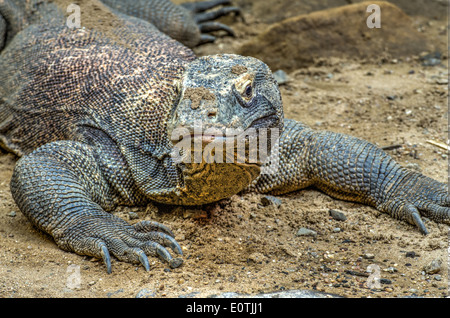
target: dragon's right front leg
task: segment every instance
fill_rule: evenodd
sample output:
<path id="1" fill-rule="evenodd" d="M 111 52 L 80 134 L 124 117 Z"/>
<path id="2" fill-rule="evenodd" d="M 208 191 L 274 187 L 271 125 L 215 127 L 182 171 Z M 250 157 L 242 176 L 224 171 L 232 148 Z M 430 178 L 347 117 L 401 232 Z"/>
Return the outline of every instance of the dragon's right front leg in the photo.
<path id="1" fill-rule="evenodd" d="M 103 260 L 109 274 L 111 270 L 110 253 L 122 261 L 141 264 L 149 271 L 149 264 L 147 255 L 158 256 L 169 262 L 171 267 L 178 267 L 182 262 L 181 258 L 173 258 L 164 247 L 170 247 L 178 254 L 182 254 L 180 247 L 167 227 L 152 221 L 143 221 L 133 226 L 116 216 L 106 212 L 113 209 L 120 201 L 119 192 L 127 192 L 123 172 L 117 171 L 112 177 L 117 184 L 111 184 L 103 172 L 100 157 L 93 148 L 80 142 L 66 141 L 57 141 L 45 145 L 19 160 L 14 170 L 11 182 L 11 191 L 14 199 L 22 212 L 30 219 L 33 224 L 53 237 L 58 246 L 64 250 L 72 251 L 78 254 L 93 256 Z"/>

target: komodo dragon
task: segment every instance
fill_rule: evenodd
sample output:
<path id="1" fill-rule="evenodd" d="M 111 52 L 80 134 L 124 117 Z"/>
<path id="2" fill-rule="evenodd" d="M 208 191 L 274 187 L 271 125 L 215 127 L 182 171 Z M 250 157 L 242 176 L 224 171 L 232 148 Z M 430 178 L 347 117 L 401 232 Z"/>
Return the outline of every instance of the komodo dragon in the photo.
<path id="1" fill-rule="evenodd" d="M 284 118 L 280 91 L 267 65 L 254 58 L 228 54 L 196 57 L 190 47 L 215 39 L 207 31 L 224 30 L 232 35 L 231 29 L 212 20 L 221 15 L 239 11 L 228 6 L 206 11 L 228 1 L 211 1 L 180 6 L 161 0 L 102 0 L 77 1 L 81 15 L 81 27 L 68 27 L 70 0 L 41 1 L 19 0 L 0 0 L 0 32 L 3 49 L 0 56 L 0 142 L 3 147 L 21 157 L 15 167 L 10 186 L 13 197 L 19 208 L 36 227 L 51 235 L 62 250 L 103 259 L 107 272 L 111 272 L 111 255 L 124 262 L 140 263 L 149 271 L 148 256 L 159 256 L 173 268 L 182 264 L 181 249 L 167 226 L 151 221 L 141 221 L 133 226 L 109 212 L 119 205 L 144 205 L 149 202 L 183 205 L 200 205 L 218 201 L 244 191 L 281 194 L 313 186 L 336 198 L 360 202 L 417 226 L 422 233 L 427 233 L 421 214 L 437 222 L 450 223 L 448 186 L 416 172 L 405 169 L 384 152 L 370 143 L 347 135 L 325 131 L 316 131 L 301 123 Z M 205 128 L 256 130 L 280 129 L 280 137 L 268 160 L 223 162 L 180 162 L 173 155 L 176 141 L 171 134 L 178 128 L 185 129 L 205 147 L 214 139 L 212 135 L 193 133 L 197 121 Z M 261 174 L 263 167 L 270 167 L 275 153 L 278 159 L 278 171 Z M 168 248 L 180 256 L 171 257 Z M 236 146 L 228 154 L 236 155 Z"/>

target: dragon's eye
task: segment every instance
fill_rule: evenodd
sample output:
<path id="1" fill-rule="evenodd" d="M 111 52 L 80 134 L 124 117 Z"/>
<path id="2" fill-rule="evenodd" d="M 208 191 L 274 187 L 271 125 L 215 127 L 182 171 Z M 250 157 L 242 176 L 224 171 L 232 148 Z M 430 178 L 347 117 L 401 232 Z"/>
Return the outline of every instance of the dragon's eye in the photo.
<path id="1" fill-rule="evenodd" d="M 245 107 L 246 107 L 251 103 L 253 99 L 255 94 L 255 90 L 253 86 L 254 80 L 254 76 L 251 74 L 244 74 L 244 75 L 237 79 L 234 85 L 235 91 L 238 96 L 237 97 L 240 103 Z"/>
<path id="2" fill-rule="evenodd" d="M 252 97 L 253 89 L 251 84 L 248 84 L 245 89 L 244 93 L 245 97 L 250 98 Z"/>
<path id="3" fill-rule="evenodd" d="M 253 96 L 253 89 L 252 82 L 251 80 L 247 80 L 240 85 L 242 85 L 240 91 L 241 96 L 246 99 L 251 99 Z"/>

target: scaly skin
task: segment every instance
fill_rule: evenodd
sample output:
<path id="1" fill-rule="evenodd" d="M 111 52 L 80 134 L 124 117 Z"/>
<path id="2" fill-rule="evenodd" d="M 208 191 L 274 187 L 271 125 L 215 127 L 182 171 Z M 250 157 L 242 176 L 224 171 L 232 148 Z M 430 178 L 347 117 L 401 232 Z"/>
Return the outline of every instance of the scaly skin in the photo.
<path id="1" fill-rule="evenodd" d="M 277 173 L 262 174 L 249 188 L 249 190 L 264 193 L 281 194 L 301 189 L 310 186 L 314 186 L 331 196 L 339 199 L 363 203 L 374 207 L 381 211 L 389 214 L 394 218 L 404 220 L 418 227 L 423 234 L 429 233 L 420 217 L 421 214 L 440 223 L 449 223 L 449 211 L 450 200 L 448 194 L 448 186 L 421 174 L 407 169 L 398 164 L 386 153 L 374 145 L 363 140 L 347 135 L 326 131 L 315 131 L 303 124 L 292 120 L 285 120 L 286 128 L 280 139 L 280 161 Z"/>
<path id="2" fill-rule="evenodd" d="M 70 29 L 65 26 L 64 0 L 57 0 L 58 5 L 37 2 L 35 10 L 27 9 L 17 16 L 27 16 L 26 24 L 10 22 L 14 35 L 0 54 L 0 144 L 20 156 L 11 181 L 11 191 L 18 206 L 34 225 L 51 235 L 62 249 L 103 259 L 108 272 L 112 272 L 110 254 L 125 262 L 140 263 L 148 270 L 148 256 L 159 256 L 175 268 L 183 262 L 181 258 L 171 256 L 166 247 L 181 255 L 181 249 L 170 230 L 161 224 L 145 221 L 132 226 L 108 212 L 118 205 L 144 205 L 151 201 L 174 204 L 195 205 L 214 202 L 243 191 L 279 194 L 314 186 L 337 198 L 364 203 L 416 225 L 426 234 L 420 213 L 440 222 L 449 223 L 449 198 L 446 185 L 403 168 L 378 148 L 362 140 L 342 134 L 315 131 L 301 123 L 284 118 L 280 93 L 268 66 L 254 58 L 231 55 L 220 55 L 198 58 L 185 46 L 163 34 L 188 34 L 193 27 L 196 34 L 223 26 L 215 24 L 201 25 L 205 19 L 222 14 L 227 10 L 212 14 L 200 12 L 215 5 L 210 3 L 178 7 L 162 0 L 158 15 L 151 14 L 151 10 L 139 10 L 141 20 L 119 12 L 131 14 L 147 2 L 137 1 L 136 6 L 128 8 L 125 2 L 106 0 L 112 9 L 94 0 L 81 1 L 84 29 Z M 255 128 L 259 131 L 276 128 L 281 131 L 278 152 L 272 152 L 269 163 L 257 163 L 175 162 L 173 155 L 179 129 L 184 129 L 189 135 L 195 132 L 196 121 L 203 124 L 202 133 L 211 128 L 219 130 Z M 200 139 L 203 148 L 212 143 L 209 135 Z M 86 10 L 85 3 L 98 8 L 94 11 Z M 200 34 L 191 45 L 202 42 Z M 108 20 L 98 24 L 96 17 Z M 170 23 L 181 17 L 182 23 Z M 279 166 L 271 165 L 278 157 Z"/>
<path id="3" fill-rule="evenodd" d="M 200 44 L 214 41 L 215 37 L 206 33 L 207 32 L 222 30 L 226 31 L 230 35 L 234 35 L 234 32 L 227 26 L 211 20 L 233 12 L 239 15 L 240 11 L 237 7 L 223 7 L 215 11 L 203 12 L 209 9 L 213 8 L 220 4 L 230 4 L 231 0 L 226 0 L 206 1 L 198 3 L 188 3 L 178 6 L 169 1 L 151 0 L 136 0 L 125 2 L 122 0 L 102 0 L 103 3 L 125 14 L 139 18 L 149 22 L 156 26 L 160 31 L 179 41 L 189 47 L 194 47 Z"/>

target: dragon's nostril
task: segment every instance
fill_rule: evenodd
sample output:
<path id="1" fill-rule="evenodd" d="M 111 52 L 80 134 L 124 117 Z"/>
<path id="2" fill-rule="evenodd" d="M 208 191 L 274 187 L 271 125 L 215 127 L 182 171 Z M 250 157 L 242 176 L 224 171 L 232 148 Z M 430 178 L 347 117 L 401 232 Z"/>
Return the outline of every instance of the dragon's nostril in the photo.
<path id="1" fill-rule="evenodd" d="M 208 113 L 208 117 L 211 118 L 216 117 L 217 113 L 216 111 L 211 111 Z"/>

